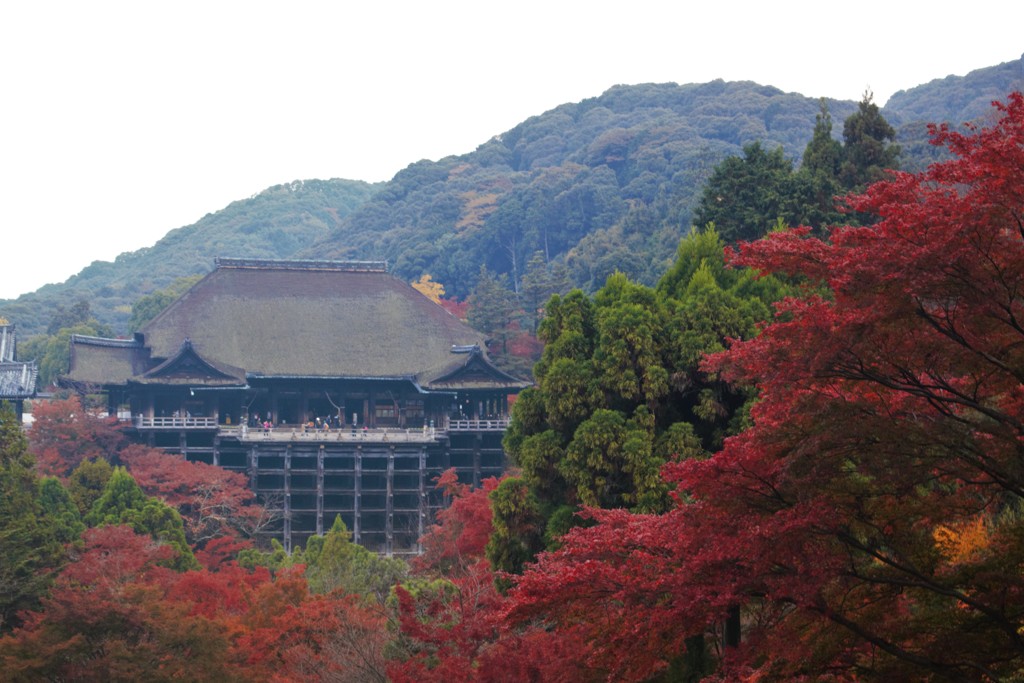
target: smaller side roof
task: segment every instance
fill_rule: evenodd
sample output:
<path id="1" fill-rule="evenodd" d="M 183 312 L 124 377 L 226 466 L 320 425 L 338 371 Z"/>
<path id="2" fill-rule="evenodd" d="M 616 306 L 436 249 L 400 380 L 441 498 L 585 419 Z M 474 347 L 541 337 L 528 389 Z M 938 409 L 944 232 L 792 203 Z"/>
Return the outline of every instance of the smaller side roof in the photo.
<path id="1" fill-rule="evenodd" d="M 457 356 L 465 359 L 456 368 L 447 367 L 444 373 L 433 376 L 421 376 L 420 381 L 427 389 L 438 390 L 502 389 L 512 392 L 527 388 L 531 384 L 499 370 L 487 360 L 478 344 L 468 346 L 453 346 L 451 352 Z"/>
<path id="2" fill-rule="evenodd" d="M 140 342 L 133 340 L 112 339 L 73 334 L 70 341 L 70 370 L 61 381 L 79 384 L 112 385 L 123 385 L 131 378 L 148 370 L 148 354 Z"/>
<path id="3" fill-rule="evenodd" d="M 0 362 L 0 400 L 19 400 L 34 397 L 38 373 L 37 363 L 33 362 Z"/>

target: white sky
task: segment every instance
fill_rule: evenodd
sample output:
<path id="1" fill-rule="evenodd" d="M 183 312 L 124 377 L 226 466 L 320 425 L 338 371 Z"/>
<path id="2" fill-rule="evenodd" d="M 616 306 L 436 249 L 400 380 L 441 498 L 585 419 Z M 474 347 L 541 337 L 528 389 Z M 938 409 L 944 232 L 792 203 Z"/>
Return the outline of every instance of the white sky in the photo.
<path id="1" fill-rule="evenodd" d="M 810 96 L 858 100 L 869 87 L 880 105 L 895 91 L 1019 58 L 1024 50 L 1024 3 L 879 0 L 839 3 L 751 0 L 647 1 L 387 2 L 382 0 L 318 2 L 31 0 L 0 4 L 0 298 L 11 298 L 51 282 L 62 282 L 92 262 L 151 245 L 168 232 L 275 184 L 318 177 L 384 181 L 414 161 L 470 152 L 487 139 L 560 104 L 597 96 L 613 85 L 655 82 L 698 83 L 717 79 L 753 81 Z"/>

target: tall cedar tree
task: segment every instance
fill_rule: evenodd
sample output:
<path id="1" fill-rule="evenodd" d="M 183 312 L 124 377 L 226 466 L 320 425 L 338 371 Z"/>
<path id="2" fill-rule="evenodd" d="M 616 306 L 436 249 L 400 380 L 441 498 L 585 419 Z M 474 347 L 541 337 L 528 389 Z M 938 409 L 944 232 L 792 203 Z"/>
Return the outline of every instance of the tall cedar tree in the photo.
<path id="1" fill-rule="evenodd" d="M 504 444 L 531 493 L 514 506 L 510 490 L 500 497 L 505 503 L 494 524 L 510 547 L 503 550 L 494 539 L 490 555 L 499 570 L 518 571 L 537 549 L 539 536 L 551 548 L 574 522 L 573 515 L 581 504 L 606 508 L 625 507 L 641 512 L 663 511 L 670 503 L 667 486 L 660 476 L 660 468 L 668 461 L 702 456 L 720 447 L 724 436 L 740 427 L 750 391 L 730 387 L 698 368 L 703 354 L 722 350 L 728 338 L 751 338 L 770 313 L 769 304 L 784 291 L 774 278 L 755 279 L 749 270 L 725 268 L 721 241 L 713 228 L 694 233 L 680 243 L 676 262 L 654 289 L 631 283 L 623 274 L 615 274 L 591 299 L 578 290 L 550 299 L 538 336 L 547 343 L 535 370 L 538 385 L 523 392 L 517 400 Z"/>
<path id="2" fill-rule="evenodd" d="M 702 226 L 713 222 L 727 244 L 757 239 L 779 226 L 803 225 L 813 228 L 818 235 L 825 235 L 833 225 L 866 225 L 875 219 L 870 213 L 851 211 L 842 198 L 851 191 L 861 192 L 870 183 L 883 179 L 888 171 L 898 167 L 900 148 L 893 143 L 895 132 L 866 92 L 857 111 L 844 121 L 842 145 L 832 137 L 832 121 L 825 100 L 821 101 L 812 139 L 805 148 L 800 169 L 794 173 L 792 162 L 784 156 L 782 148 L 767 152 L 757 142 L 745 146 L 743 156 L 729 157 L 717 166 L 703 191 L 694 215 L 694 224 Z"/>
<path id="3" fill-rule="evenodd" d="M 809 293 L 782 303 L 776 322 L 759 335 L 711 358 L 705 369 L 761 388 L 751 426 L 711 459 L 667 466 L 668 479 L 687 493 L 686 500 L 662 516 L 594 510 L 594 526 L 569 533 L 561 549 L 540 559 L 518 582 L 509 616 L 523 625 L 541 619 L 552 632 L 575 631 L 590 645 L 590 660 L 604 663 L 618 680 L 641 680 L 665 671 L 666 659 L 685 648 L 683 636 L 719 623 L 733 604 L 743 604 L 743 646 L 724 655 L 722 677 L 739 680 L 1008 680 L 1024 676 L 1024 514 L 1024 469 L 1020 467 L 1024 430 L 1024 96 L 1017 92 L 997 106 L 1003 117 L 991 128 L 958 133 L 944 127 L 933 129 L 934 143 L 946 145 L 956 157 L 917 175 L 903 173 L 870 187 L 853 207 L 881 218 L 873 227 L 836 230 L 830 243 L 806 237 L 806 230 L 777 234 L 742 249 L 735 263 L 806 278 Z"/>
<path id="4" fill-rule="evenodd" d="M 882 115 L 870 92 L 866 92 L 858 106 L 858 110 L 844 121 L 843 136 L 844 140 L 843 159 L 839 171 L 840 182 L 847 191 L 861 192 L 870 184 L 884 179 L 888 170 L 897 167 L 901 148 L 893 143 L 896 136 L 895 130 Z"/>
<path id="5" fill-rule="evenodd" d="M 490 349 L 497 362 L 507 360 L 508 354 L 508 343 L 516 331 L 512 326 L 516 316 L 516 305 L 515 296 L 508 286 L 508 278 L 503 275 L 496 275 L 483 266 L 480 270 L 476 286 L 468 300 L 468 323 L 487 336 Z"/>
<path id="6" fill-rule="evenodd" d="M 0 634 L 20 622 L 19 612 L 37 605 L 51 583 L 53 571 L 59 568 L 64 558 L 65 529 L 59 526 L 58 520 L 46 514 L 39 482 L 34 471 L 34 461 L 14 412 L 9 403 L 1 402 L 0 407 Z"/>
<path id="7" fill-rule="evenodd" d="M 764 149 L 758 141 L 744 146 L 742 157 L 736 156 L 728 157 L 717 166 L 708 182 L 694 216 L 694 224 L 701 226 L 713 223 L 726 243 L 756 239 L 768 232 L 779 220 L 789 223 L 794 222 L 796 211 L 793 194 L 790 189 L 793 173 L 793 162 L 785 157 L 781 146 L 769 151 Z"/>

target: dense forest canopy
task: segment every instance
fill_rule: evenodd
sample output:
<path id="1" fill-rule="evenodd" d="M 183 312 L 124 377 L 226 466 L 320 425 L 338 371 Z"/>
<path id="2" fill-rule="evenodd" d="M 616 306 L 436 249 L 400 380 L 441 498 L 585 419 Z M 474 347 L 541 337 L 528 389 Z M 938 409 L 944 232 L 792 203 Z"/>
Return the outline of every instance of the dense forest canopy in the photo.
<path id="1" fill-rule="evenodd" d="M 471 154 L 410 165 L 313 250 L 317 253 L 345 257 L 388 259 L 397 275 L 411 280 L 428 271 L 455 297 L 464 298 L 473 290 L 480 266 L 508 277 L 512 290 L 518 291 L 529 258 L 536 253 L 567 265 L 573 284 L 593 292 L 616 270 L 652 285 L 670 264 L 676 243 L 690 230 L 694 201 L 716 163 L 754 141 L 798 156 L 810 138 L 819 104 L 816 100 L 747 82 L 715 82 L 697 85 L 653 84 L 615 87 L 596 98 L 561 106 L 531 119 L 485 143 Z M 845 118 L 855 107 L 849 103 L 829 101 L 835 116 Z"/>

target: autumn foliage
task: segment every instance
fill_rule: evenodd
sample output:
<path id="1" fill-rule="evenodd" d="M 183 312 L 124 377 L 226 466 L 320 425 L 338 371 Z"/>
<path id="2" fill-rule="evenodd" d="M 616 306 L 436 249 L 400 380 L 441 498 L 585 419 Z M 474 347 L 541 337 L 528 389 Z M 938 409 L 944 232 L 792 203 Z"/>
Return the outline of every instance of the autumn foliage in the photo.
<path id="1" fill-rule="evenodd" d="M 709 358 L 705 367 L 733 382 L 757 385 L 761 398 L 752 411 L 753 425 L 708 460 L 669 464 L 664 473 L 686 496 L 666 515 L 633 515 L 623 511 L 592 511 L 596 526 L 571 531 L 560 550 L 545 556 L 518 582 L 508 617 L 525 625 L 542 618 L 553 630 L 580 629 L 594 656 L 620 680 L 641 680 L 667 670 L 673 657 L 685 654 L 685 635 L 716 632 L 732 605 L 742 605 L 743 643 L 722 656 L 720 676 L 730 679 L 1004 680 L 1023 669 L 1024 600 L 1021 444 L 1024 434 L 1024 97 L 1014 94 L 995 128 L 960 133 L 937 127 L 934 142 L 947 145 L 956 157 L 921 174 L 896 174 L 851 201 L 852 208 L 881 217 L 875 227 L 836 229 L 827 242 L 795 229 L 740 248 L 732 262 L 799 279 L 807 292 L 778 306 L 778 319 L 759 336 Z"/>
<path id="2" fill-rule="evenodd" d="M 111 459 L 128 442 L 115 417 L 107 417 L 86 409 L 76 395 L 68 399 L 36 402 L 33 411 L 34 422 L 29 434 L 30 449 L 35 453 L 37 469 L 44 475 L 67 477 L 82 461 L 99 458 Z"/>
<path id="3" fill-rule="evenodd" d="M 297 680 L 384 681 L 383 647 L 387 634 L 383 615 L 355 596 L 311 597 L 300 569 L 286 572 L 273 581 L 266 570 L 247 571 L 230 562 L 215 572 L 202 570 L 179 573 L 163 566 L 172 549 L 123 526 L 108 526 L 86 531 L 81 556 L 63 571 L 41 611 L 28 614 L 23 627 L 0 641 L 0 659 L 5 681 L 68 680 L 96 681 L 127 680 L 293 681 Z"/>
<path id="4" fill-rule="evenodd" d="M 120 451 L 119 458 L 146 493 L 158 497 L 177 509 L 183 518 L 187 537 L 191 545 L 204 546 L 213 539 L 251 539 L 272 521 L 273 515 L 258 503 L 244 475 L 200 462 L 188 462 L 179 456 L 133 444 Z"/>

